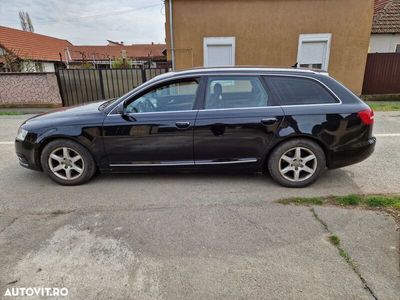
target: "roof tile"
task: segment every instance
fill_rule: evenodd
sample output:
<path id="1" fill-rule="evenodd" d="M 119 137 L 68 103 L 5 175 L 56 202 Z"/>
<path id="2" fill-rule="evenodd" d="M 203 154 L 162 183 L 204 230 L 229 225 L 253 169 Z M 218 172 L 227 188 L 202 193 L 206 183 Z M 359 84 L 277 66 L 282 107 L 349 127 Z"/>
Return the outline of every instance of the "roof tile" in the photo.
<path id="1" fill-rule="evenodd" d="M 400 33 L 400 0 L 376 0 L 375 5 L 375 10 L 372 29 L 372 33 Z"/>
<path id="2" fill-rule="evenodd" d="M 27 59 L 43 61 L 60 61 L 60 52 L 64 61 L 65 59 L 63 50 L 72 45 L 69 41 L 48 36 L 24 31 L 8 27 L 0 26 L 0 46 L 12 52 L 23 59 Z"/>

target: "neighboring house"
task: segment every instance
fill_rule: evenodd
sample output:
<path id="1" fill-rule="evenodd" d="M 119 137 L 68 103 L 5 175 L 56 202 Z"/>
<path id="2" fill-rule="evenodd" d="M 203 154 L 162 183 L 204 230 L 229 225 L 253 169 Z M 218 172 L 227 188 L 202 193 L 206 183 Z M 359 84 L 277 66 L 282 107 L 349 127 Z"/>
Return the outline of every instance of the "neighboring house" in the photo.
<path id="1" fill-rule="evenodd" d="M 83 67 L 104 68 L 112 68 L 115 60 L 125 60 L 123 67 L 154 67 L 167 68 L 170 66 L 167 60 L 165 44 L 144 44 L 126 45 L 117 42 L 109 41 L 109 45 L 105 46 L 79 45 L 73 45 L 69 41 L 35 33 L 27 32 L 21 30 L 0 26 L 0 71 L 12 71 L 5 56 L 13 58 L 18 65 L 18 72 L 54 72 L 57 67 L 68 67 L 79 68 Z"/>
<path id="2" fill-rule="evenodd" d="M 396 52 L 400 53 L 400 0 L 376 0 L 375 5 L 374 14 L 370 44 L 369 53 L 391 53 Z"/>
<path id="3" fill-rule="evenodd" d="M 309 67 L 325 70 L 358 94 L 361 92 L 370 37 L 374 6 L 374 0 L 307 0 L 287 1 L 265 0 L 166 0 L 166 27 L 168 55 L 173 61 L 176 69 L 180 69 L 201 66 L 244 65 L 259 65 L 289 67 L 295 65 L 301 67 Z"/>
<path id="4" fill-rule="evenodd" d="M 125 45 L 122 43 L 118 43 L 109 41 L 109 45 L 105 46 L 93 46 L 79 45 L 68 47 L 69 54 L 68 56 L 70 60 L 69 62 L 70 66 L 78 66 L 84 64 L 89 64 L 96 68 L 112 68 L 113 62 L 117 59 L 125 59 L 128 67 L 140 67 L 144 66 L 149 67 L 168 67 L 166 53 L 166 44 L 143 44 Z"/>
<path id="5" fill-rule="evenodd" d="M 4 55 L 8 54 L 8 57 L 12 56 L 13 60 L 18 60 L 19 67 L 21 72 L 54 72 L 58 65 L 63 65 L 63 61 L 65 61 L 64 49 L 72 45 L 69 41 L 52 37 L 11 28 L 0 26 L 0 70 L 2 69 L 6 71 L 9 67 L 5 58 Z"/>

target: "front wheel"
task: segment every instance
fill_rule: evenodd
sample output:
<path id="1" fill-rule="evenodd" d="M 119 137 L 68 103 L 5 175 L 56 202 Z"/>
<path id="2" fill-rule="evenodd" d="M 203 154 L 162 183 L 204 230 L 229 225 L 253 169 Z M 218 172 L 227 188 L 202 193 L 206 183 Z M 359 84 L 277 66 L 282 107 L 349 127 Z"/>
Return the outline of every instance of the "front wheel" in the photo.
<path id="1" fill-rule="evenodd" d="M 286 187 L 304 187 L 309 185 L 316 181 L 326 166 L 326 160 L 324 152 L 318 144 L 310 140 L 304 139 L 294 139 L 283 143 L 273 150 L 268 161 L 268 169 L 271 176 L 275 181 Z"/>
<path id="2" fill-rule="evenodd" d="M 61 139 L 50 142 L 43 150 L 41 156 L 41 164 L 43 169 L 52 180 L 62 185 L 78 185 L 87 182 L 94 174 L 96 170 L 95 163 L 91 154 L 85 147 L 75 142 L 68 140 Z"/>

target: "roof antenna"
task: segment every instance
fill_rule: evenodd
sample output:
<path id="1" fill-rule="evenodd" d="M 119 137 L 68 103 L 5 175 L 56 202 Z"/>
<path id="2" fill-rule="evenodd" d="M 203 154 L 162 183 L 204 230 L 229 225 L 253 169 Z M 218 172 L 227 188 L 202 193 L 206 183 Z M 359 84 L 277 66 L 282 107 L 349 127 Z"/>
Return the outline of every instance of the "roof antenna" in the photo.
<path id="1" fill-rule="evenodd" d="M 295 63 L 295 64 L 290 67 L 294 68 L 298 68 L 298 62 Z"/>

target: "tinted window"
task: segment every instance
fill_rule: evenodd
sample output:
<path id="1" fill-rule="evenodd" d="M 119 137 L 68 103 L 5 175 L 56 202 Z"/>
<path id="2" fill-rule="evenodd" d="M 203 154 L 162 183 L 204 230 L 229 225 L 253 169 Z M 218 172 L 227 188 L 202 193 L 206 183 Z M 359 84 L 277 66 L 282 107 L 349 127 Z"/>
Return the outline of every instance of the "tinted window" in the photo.
<path id="1" fill-rule="evenodd" d="M 198 81 L 186 81 L 184 82 L 177 82 L 164 85 L 151 90 L 142 96 L 136 99 L 128 105 L 125 110 L 128 112 L 136 113 L 151 112 L 159 112 L 172 111 L 189 110 L 193 109 L 198 85 Z"/>
<path id="2" fill-rule="evenodd" d="M 250 107 L 259 107 L 268 105 L 268 96 L 258 77 L 253 77 L 249 76 L 245 77 L 233 76 L 220 76 L 216 77 L 209 77 L 207 86 L 206 101 L 206 108 L 209 109 L 237 108 Z"/>
<path id="3" fill-rule="evenodd" d="M 267 77 L 267 80 L 275 94 L 278 95 L 281 105 L 290 105 L 313 104 L 318 104 L 333 103 L 338 102 L 322 85 L 315 81 L 311 79 L 290 77 Z"/>

